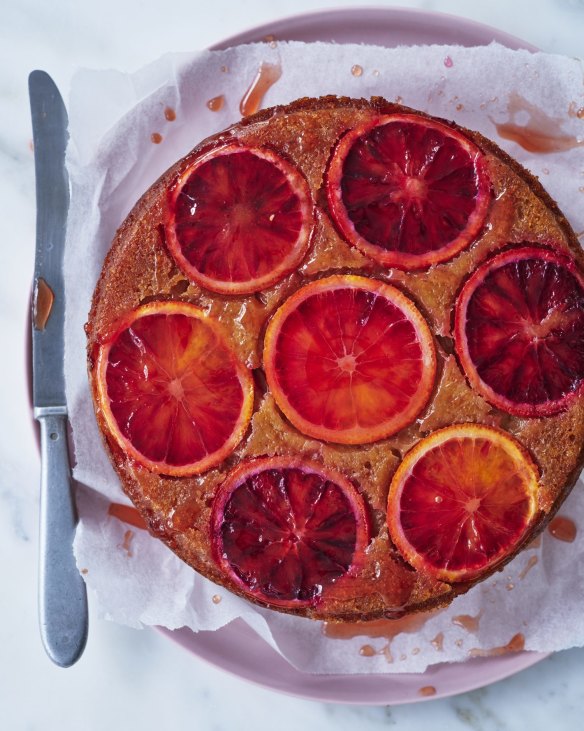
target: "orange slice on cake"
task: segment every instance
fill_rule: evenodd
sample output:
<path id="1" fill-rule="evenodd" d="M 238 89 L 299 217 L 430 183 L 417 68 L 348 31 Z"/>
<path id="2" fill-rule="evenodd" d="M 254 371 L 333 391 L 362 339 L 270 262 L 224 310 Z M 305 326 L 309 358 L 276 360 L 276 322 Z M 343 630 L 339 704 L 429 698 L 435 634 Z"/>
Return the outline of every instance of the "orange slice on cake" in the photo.
<path id="1" fill-rule="evenodd" d="M 363 499 L 354 485 L 340 473 L 315 462 L 291 457 L 272 457 L 251 460 L 239 464 L 221 485 L 214 499 L 211 527 L 211 538 L 217 563 L 226 575 L 245 593 L 271 605 L 286 607 L 315 605 L 327 587 L 353 572 L 356 559 L 361 556 L 369 540 L 369 524 Z"/>
<path id="2" fill-rule="evenodd" d="M 276 402 L 292 424 L 305 434 L 326 441 L 347 444 L 361 444 L 373 442 L 395 433 L 413 421 L 428 402 L 434 383 L 436 367 L 436 357 L 432 335 L 426 322 L 414 304 L 398 289 L 378 280 L 351 275 L 335 275 L 309 284 L 299 290 L 279 308 L 268 325 L 264 348 L 264 364 L 267 380 Z"/>
<path id="3" fill-rule="evenodd" d="M 333 153 L 327 173 L 326 192 L 330 212 L 337 227 L 347 241 L 378 263 L 407 270 L 423 269 L 452 258 L 472 243 L 483 227 L 490 200 L 490 184 L 485 169 L 482 152 L 471 140 L 452 127 L 419 115 L 391 114 L 351 130 L 340 139 Z"/>
<path id="4" fill-rule="evenodd" d="M 461 424 L 442 429 L 423 439 L 407 453 L 394 476 L 389 490 L 387 520 L 391 538 L 405 560 L 418 570 L 450 583 L 471 580 L 509 557 L 527 538 L 537 512 L 538 471 L 528 452 L 513 438 L 501 430 L 477 424 Z"/>
<path id="5" fill-rule="evenodd" d="M 191 280 L 214 292 L 234 295 L 251 293 L 267 288 L 294 270 L 307 252 L 314 224 L 311 194 L 305 178 L 292 164 L 268 148 L 254 148 L 236 144 L 227 144 L 208 151 L 196 158 L 182 173 L 169 192 L 165 231 L 168 249 L 178 265 Z"/>
<path id="6" fill-rule="evenodd" d="M 533 246 L 524 246 L 496 255 L 480 266 L 466 282 L 457 300 L 455 314 L 455 339 L 456 351 L 470 384 L 493 405 L 511 414 L 528 417 L 549 416 L 567 409 L 584 390 L 584 281 L 573 260 L 564 254 Z"/>
<path id="7" fill-rule="evenodd" d="M 220 463 L 239 443 L 250 420 L 253 404 L 253 380 L 247 368 L 238 361 L 227 345 L 219 325 L 198 308 L 184 302 L 152 302 L 129 313 L 100 344 L 97 359 L 97 399 L 108 429 L 118 444 L 132 459 L 155 473 L 182 476 L 201 473 Z"/>

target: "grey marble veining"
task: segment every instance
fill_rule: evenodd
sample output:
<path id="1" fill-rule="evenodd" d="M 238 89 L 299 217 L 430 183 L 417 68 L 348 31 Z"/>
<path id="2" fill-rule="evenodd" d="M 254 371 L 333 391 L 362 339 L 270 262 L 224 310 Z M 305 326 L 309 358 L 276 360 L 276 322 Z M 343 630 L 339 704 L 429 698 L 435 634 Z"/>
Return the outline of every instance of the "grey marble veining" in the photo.
<path id="1" fill-rule="evenodd" d="M 317 703 L 274 693 L 227 674 L 194 657 L 153 631 L 138 632 L 92 617 L 87 651 L 78 665 L 66 671 L 53 667 L 45 656 L 39 639 L 36 604 L 37 581 L 38 459 L 27 400 L 24 338 L 34 250 L 34 178 L 26 79 L 29 71 L 36 67 L 48 69 L 65 92 L 74 69 L 80 66 L 136 69 L 168 50 L 187 50 L 204 47 L 245 28 L 291 14 L 322 8 L 375 4 L 353 0 L 279 0 L 215 1 L 205 5 L 186 0 L 175 0 L 171 5 L 140 0 L 73 3 L 68 0 L 3 0 L 0 33 L 0 224 L 1 245 L 0 330 L 2 337 L 0 448 L 0 541 L 2 600 L 0 607 L 0 724 L 5 731 L 134 729 L 193 728 L 205 731 L 241 728 L 320 731 L 393 728 L 408 731 L 430 728 L 436 730 L 508 731 L 579 728 L 584 704 L 584 649 L 562 652 L 515 676 L 485 688 L 448 699 L 390 708 Z M 401 0 L 401 6 L 459 14 L 499 27 L 548 51 L 572 55 L 583 55 L 584 0 L 495 0 L 469 3 L 464 0 Z"/>

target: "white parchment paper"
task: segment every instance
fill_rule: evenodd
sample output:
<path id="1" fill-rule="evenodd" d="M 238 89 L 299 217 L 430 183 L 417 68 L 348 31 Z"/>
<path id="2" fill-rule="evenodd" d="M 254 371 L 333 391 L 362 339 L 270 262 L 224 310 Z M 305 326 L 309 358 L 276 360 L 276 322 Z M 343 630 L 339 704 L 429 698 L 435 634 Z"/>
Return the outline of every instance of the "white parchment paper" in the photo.
<path id="1" fill-rule="evenodd" d="M 265 94 L 264 107 L 301 97 L 334 94 L 361 97 L 379 95 L 454 121 L 491 137 L 540 178 L 578 233 L 584 230 L 584 146 L 574 146 L 560 153 L 534 154 L 497 135 L 497 123 L 512 121 L 519 125 L 550 124 L 557 136 L 583 138 L 584 78 L 582 63 L 576 59 L 509 50 L 497 45 L 469 49 L 437 46 L 388 49 L 355 45 L 280 43 L 273 47 L 265 43 L 216 52 L 170 54 L 132 75 L 111 71 L 79 71 L 74 79 L 69 103 L 71 143 L 67 152 L 72 194 L 65 263 L 66 291 L 66 384 L 76 457 L 74 475 L 81 485 L 79 493 L 80 520 L 75 545 L 77 561 L 104 617 L 136 627 L 151 625 L 213 631 L 240 616 L 297 668 L 316 673 L 366 673 L 421 672 L 436 662 L 464 660 L 478 648 L 485 650 L 506 645 L 515 634 L 524 634 L 526 650 L 548 651 L 584 645 L 584 486 L 580 481 L 561 510 L 581 528 L 574 543 L 563 543 L 546 534 L 538 547 L 526 550 L 504 570 L 426 621 L 423 627 L 388 638 L 330 639 L 320 623 L 256 608 L 200 577 L 153 537 L 106 514 L 110 501 L 126 502 L 101 443 L 87 386 L 84 330 L 91 296 L 114 232 L 138 198 L 161 173 L 205 137 L 240 119 L 239 103 L 262 62 L 280 63 L 283 77 Z M 475 632 L 452 621 L 459 615 L 481 616 Z M 210 111 L 206 102 L 222 94 L 226 102 L 219 112 Z M 376 652 L 370 657 L 359 653 L 365 643 Z M 176 120 L 166 120 L 165 108 L 175 109 Z M 160 145 L 151 142 L 153 132 L 163 136 Z"/>

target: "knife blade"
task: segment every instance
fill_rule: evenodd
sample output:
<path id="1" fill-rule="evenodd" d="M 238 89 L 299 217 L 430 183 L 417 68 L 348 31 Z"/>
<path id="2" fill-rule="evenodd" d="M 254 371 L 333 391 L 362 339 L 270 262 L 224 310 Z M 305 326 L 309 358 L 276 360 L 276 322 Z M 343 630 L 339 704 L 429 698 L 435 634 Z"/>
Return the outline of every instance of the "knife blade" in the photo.
<path id="1" fill-rule="evenodd" d="M 68 118 L 62 98 L 54 82 L 45 71 L 35 70 L 29 76 L 29 93 L 31 108 L 35 165 L 37 213 L 36 228 L 36 249 L 32 304 L 33 414 L 40 424 L 41 448 L 40 549 L 39 582 L 39 617 L 42 642 L 51 660 L 61 667 L 68 667 L 77 661 L 84 649 L 88 630 L 88 614 L 85 584 L 76 567 L 73 551 L 73 540 L 77 519 L 73 495 L 67 436 L 67 413 L 64 372 L 64 296 L 63 257 L 69 201 L 69 182 L 65 164 L 65 152 L 68 139 Z"/>

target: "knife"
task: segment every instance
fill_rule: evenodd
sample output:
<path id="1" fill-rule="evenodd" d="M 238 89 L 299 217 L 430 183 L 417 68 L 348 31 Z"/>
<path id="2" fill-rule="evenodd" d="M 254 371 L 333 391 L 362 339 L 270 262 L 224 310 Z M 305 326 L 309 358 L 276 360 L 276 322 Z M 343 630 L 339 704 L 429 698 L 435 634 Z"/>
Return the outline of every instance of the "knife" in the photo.
<path id="1" fill-rule="evenodd" d="M 29 84 L 35 163 L 37 213 L 36 230 L 36 249 L 32 305 L 33 405 L 35 418 L 40 424 L 41 450 L 39 613 L 41 636 L 47 655 L 59 666 L 68 667 L 75 663 L 84 650 L 88 628 L 88 614 L 85 584 L 76 567 L 72 546 L 77 519 L 73 495 L 67 436 L 67 412 L 64 375 L 64 296 L 63 257 L 69 201 L 69 182 L 65 164 L 65 153 L 68 137 L 68 118 L 62 98 L 52 78 L 45 71 L 35 70 L 29 75 Z"/>

